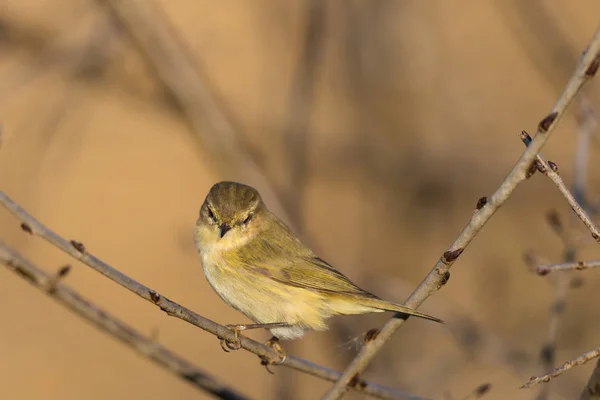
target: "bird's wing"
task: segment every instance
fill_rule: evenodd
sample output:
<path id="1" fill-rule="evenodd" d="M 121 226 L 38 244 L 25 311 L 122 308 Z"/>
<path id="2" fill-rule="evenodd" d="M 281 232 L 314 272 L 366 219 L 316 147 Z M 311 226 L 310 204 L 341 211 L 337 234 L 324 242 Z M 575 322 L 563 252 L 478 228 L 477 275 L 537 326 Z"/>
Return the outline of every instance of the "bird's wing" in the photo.
<path id="1" fill-rule="evenodd" d="M 311 257 L 305 257 L 299 262 L 281 270 L 283 277 L 272 277 L 274 279 L 284 283 L 323 292 L 338 293 L 371 297 L 377 297 L 358 287 L 345 276 L 319 257 L 313 256 Z"/>
<path id="2" fill-rule="evenodd" d="M 252 264 L 245 267 L 284 284 L 316 291 L 321 292 L 343 294 L 374 298 L 378 297 L 358 287 L 345 276 L 319 257 L 312 255 L 308 255 L 300 257 L 295 256 L 273 258 L 266 260 L 255 260 Z"/>
<path id="3" fill-rule="evenodd" d="M 283 284 L 320 292 L 344 294 L 373 298 L 378 297 L 361 289 L 325 261 L 315 255 L 295 236 L 289 230 L 283 223 L 279 223 L 275 228 L 284 230 L 289 234 L 283 235 L 259 235 L 236 251 L 240 253 L 235 256 L 245 269 L 262 275 Z"/>

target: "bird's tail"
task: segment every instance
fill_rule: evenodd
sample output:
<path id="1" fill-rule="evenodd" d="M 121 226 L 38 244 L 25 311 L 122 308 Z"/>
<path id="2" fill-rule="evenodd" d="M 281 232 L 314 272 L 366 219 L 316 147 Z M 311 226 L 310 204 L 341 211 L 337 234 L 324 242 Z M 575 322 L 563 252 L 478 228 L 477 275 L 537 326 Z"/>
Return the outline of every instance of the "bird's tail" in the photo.
<path id="1" fill-rule="evenodd" d="M 441 319 L 415 310 L 399 304 L 393 303 L 377 298 L 363 298 L 362 302 L 365 306 L 372 307 L 379 310 L 386 311 L 392 311 L 410 315 L 421 318 L 433 321 L 440 323 L 444 323 Z"/>

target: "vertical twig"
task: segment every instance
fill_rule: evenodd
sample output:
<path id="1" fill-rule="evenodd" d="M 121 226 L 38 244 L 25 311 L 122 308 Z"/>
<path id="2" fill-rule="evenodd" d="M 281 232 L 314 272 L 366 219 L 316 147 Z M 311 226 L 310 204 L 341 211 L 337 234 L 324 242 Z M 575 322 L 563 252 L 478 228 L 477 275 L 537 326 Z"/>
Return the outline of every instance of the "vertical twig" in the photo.
<path id="1" fill-rule="evenodd" d="M 327 20 L 327 3 L 320 0 L 309 0 L 305 6 L 305 22 L 299 54 L 296 63 L 297 68 L 291 79 L 291 84 L 287 120 L 288 126 L 284 134 L 288 164 L 288 173 L 285 180 L 285 186 L 281 192 L 283 201 L 295 231 L 298 235 L 305 236 L 302 214 L 302 205 L 305 198 L 305 191 L 307 184 L 308 142 L 310 131 L 310 124 L 314 94 L 316 90 L 318 69 L 321 64 L 325 42 L 325 35 Z M 284 369 L 276 384 L 276 399 L 294 399 L 296 394 L 292 372 Z M 293 352 L 295 342 L 287 343 L 287 351 Z"/>
<path id="2" fill-rule="evenodd" d="M 303 232 L 301 213 L 302 202 L 304 198 L 304 190 L 307 184 L 307 172 L 308 142 L 310 131 L 310 123 L 315 92 L 317 87 L 317 76 L 319 67 L 322 63 L 327 23 L 327 3 L 319 0 L 310 0 L 306 5 L 306 25 L 297 63 L 297 69 L 292 78 L 287 121 L 288 125 L 285 135 L 286 149 L 289 161 L 289 174 L 286 180 L 286 186 L 284 192 L 285 204 L 297 232 Z"/>
<path id="3" fill-rule="evenodd" d="M 555 283 L 555 294 L 550 308 L 548 326 L 545 342 L 542 346 L 540 353 L 540 368 L 543 373 L 554 368 L 556 348 L 559 329 L 564 311 L 569 283 L 569 277 L 565 276 L 557 276 Z M 546 400 L 550 392 L 550 385 L 542 385 L 535 397 L 536 400 Z M 565 252 L 565 260 L 574 258 L 575 249 L 567 249 Z"/>
<path id="4" fill-rule="evenodd" d="M 585 155 L 584 160 L 576 160 L 576 163 L 580 163 L 580 167 L 576 164 L 576 168 L 587 172 L 585 168 L 587 164 L 587 158 L 589 151 L 585 151 L 589 146 L 592 134 L 593 134 L 597 126 L 597 122 L 593 108 L 586 97 L 582 96 L 581 108 L 582 110 L 580 117 L 581 121 L 581 129 L 586 133 L 578 142 L 577 153 L 581 153 Z M 580 400 L 600 399 L 600 359 L 596 364 L 596 365 L 580 397 Z M 581 182 L 578 182 L 578 185 L 584 186 L 587 177 L 584 175 Z"/>

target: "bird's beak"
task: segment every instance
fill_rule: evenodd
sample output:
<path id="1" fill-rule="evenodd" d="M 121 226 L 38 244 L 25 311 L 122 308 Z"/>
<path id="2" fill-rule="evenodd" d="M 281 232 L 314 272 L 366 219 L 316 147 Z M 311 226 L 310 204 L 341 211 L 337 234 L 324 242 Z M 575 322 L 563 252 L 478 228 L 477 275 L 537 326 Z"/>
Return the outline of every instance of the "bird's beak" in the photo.
<path id="1" fill-rule="evenodd" d="M 220 230 L 220 236 L 222 239 L 224 235 L 230 230 L 231 230 L 231 226 L 228 226 L 230 225 L 224 223 L 219 226 Z"/>

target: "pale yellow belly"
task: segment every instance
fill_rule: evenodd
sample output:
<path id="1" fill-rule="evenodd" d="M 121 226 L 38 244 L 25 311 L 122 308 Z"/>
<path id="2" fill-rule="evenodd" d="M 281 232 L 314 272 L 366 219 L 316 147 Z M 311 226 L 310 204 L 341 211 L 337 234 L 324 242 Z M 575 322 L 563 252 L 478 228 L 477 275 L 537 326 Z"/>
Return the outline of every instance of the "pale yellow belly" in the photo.
<path id="1" fill-rule="evenodd" d="M 302 336 L 306 329 L 327 330 L 325 321 L 331 314 L 322 295 L 308 290 L 279 283 L 269 278 L 259 274 L 251 274 L 247 271 L 240 271 L 203 262 L 204 273 L 210 285 L 226 303 L 244 314 L 256 323 L 278 323 L 283 322 L 289 324 L 290 328 L 275 328 L 271 330 L 272 334 L 281 338 L 288 339 Z"/>

